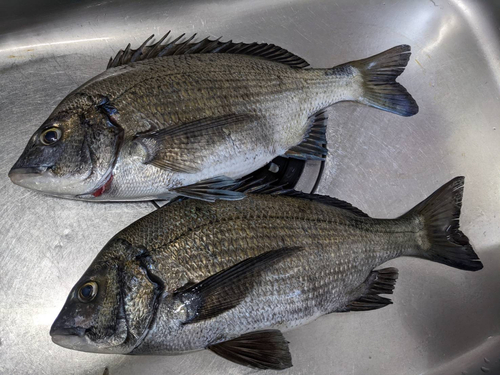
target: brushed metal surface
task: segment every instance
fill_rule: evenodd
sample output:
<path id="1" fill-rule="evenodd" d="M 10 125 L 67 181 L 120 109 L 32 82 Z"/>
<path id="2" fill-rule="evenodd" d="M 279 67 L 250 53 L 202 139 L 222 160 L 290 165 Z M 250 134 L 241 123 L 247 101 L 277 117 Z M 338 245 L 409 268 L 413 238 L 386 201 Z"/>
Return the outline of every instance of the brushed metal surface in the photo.
<path id="1" fill-rule="evenodd" d="M 314 67 L 326 67 L 370 55 L 404 42 L 413 46 L 412 61 L 400 79 L 420 104 L 420 114 L 407 119 L 351 103 L 341 103 L 331 109 L 328 136 L 330 153 L 318 191 L 346 199 L 372 215 L 382 217 L 398 216 L 455 175 L 466 175 L 466 183 L 462 223 L 484 264 L 482 272 L 468 273 L 418 259 L 403 258 L 389 262 L 401 271 L 393 298 L 395 304 L 377 311 L 329 315 L 287 334 L 295 366 L 282 374 L 467 374 L 500 373 L 500 155 L 500 130 L 499 3 L 494 1 L 440 0 L 376 0 L 370 1 L 322 0 L 152 1 L 97 1 L 17 0 L 0 4 L 0 158 L 0 265 L 0 374 L 102 374 L 107 365 L 111 374 L 247 374 L 256 372 L 226 361 L 207 351 L 172 357 L 102 355 L 69 351 L 50 342 L 49 328 L 66 299 L 67 293 L 100 249 L 118 230 L 155 208 L 149 203 L 119 204 L 97 204 L 49 198 L 13 185 L 6 176 L 32 133 L 67 93 L 105 68 L 108 58 L 131 41 L 136 46 L 152 33 L 159 35 L 169 30 L 223 37 L 249 42 L 264 41 L 278 44 L 307 59 Z"/>

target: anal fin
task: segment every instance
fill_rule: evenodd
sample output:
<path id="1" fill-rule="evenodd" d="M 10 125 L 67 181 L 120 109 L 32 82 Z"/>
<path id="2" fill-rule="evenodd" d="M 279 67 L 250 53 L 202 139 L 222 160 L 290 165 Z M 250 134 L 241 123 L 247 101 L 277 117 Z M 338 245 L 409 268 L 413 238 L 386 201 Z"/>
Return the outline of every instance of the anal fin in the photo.
<path id="1" fill-rule="evenodd" d="M 208 346 L 208 349 L 220 356 L 235 363 L 246 366 L 259 369 L 269 369 L 280 370 L 292 367 L 291 355 L 288 347 L 288 343 L 279 330 L 263 330 L 248 333 L 231 340 Z"/>
<path id="2" fill-rule="evenodd" d="M 372 310 L 384 307 L 393 303 L 390 299 L 381 296 L 378 294 L 392 294 L 395 287 L 395 284 L 398 277 L 398 269 L 391 267 L 373 271 L 372 271 L 364 283 L 360 286 L 359 290 L 361 294 L 358 298 L 348 303 L 345 311 L 365 311 Z"/>
<path id="3" fill-rule="evenodd" d="M 328 118 L 326 114 L 326 110 L 322 109 L 313 115 L 308 120 L 310 126 L 304 137 L 303 141 L 299 144 L 289 149 L 284 156 L 305 160 L 319 160 L 324 161 L 328 150 L 324 147 L 327 143 L 326 138 L 326 127 Z"/>

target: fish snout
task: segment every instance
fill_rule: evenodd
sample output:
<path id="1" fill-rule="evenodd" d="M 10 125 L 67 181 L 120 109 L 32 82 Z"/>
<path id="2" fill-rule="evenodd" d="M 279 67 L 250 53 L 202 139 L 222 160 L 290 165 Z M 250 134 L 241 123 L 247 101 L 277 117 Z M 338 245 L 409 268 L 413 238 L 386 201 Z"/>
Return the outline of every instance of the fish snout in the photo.
<path id="1" fill-rule="evenodd" d="M 57 319 L 52 326 L 50 330 L 50 335 L 54 343 L 58 345 L 69 349 L 80 350 L 85 350 L 87 347 L 87 340 L 85 336 L 86 328 L 80 327 L 68 326 L 66 321 Z"/>
<path id="2" fill-rule="evenodd" d="M 14 184 L 25 187 L 29 187 L 32 185 L 33 179 L 37 178 L 47 171 L 47 167 L 17 167 L 15 164 L 9 172 L 8 175 L 10 179 Z"/>
<path id="3" fill-rule="evenodd" d="M 88 345 L 86 345 L 86 339 L 84 336 L 80 336 L 69 334 L 53 334 L 52 339 L 53 343 L 65 348 L 75 350 L 84 351 L 88 351 Z"/>
<path id="4" fill-rule="evenodd" d="M 90 171 L 84 174 L 66 175 L 62 177 L 55 174 L 52 166 L 20 167 L 14 166 L 9 172 L 8 176 L 13 183 L 22 187 L 51 195 L 55 195 L 72 198 L 74 196 L 86 193 L 88 190 L 93 188 L 95 183 L 91 181 L 86 181 L 86 178 L 90 175 Z"/>

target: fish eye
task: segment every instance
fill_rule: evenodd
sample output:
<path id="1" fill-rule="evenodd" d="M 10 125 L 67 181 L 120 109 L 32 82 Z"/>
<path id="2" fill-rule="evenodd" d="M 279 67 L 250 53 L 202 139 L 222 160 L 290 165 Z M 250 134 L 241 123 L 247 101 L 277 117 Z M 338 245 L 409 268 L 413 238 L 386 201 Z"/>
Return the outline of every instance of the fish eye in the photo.
<path id="1" fill-rule="evenodd" d="M 59 128 L 55 127 L 54 127 L 47 129 L 41 134 L 40 139 L 41 143 L 45 145 L 50 145 L 56 142 L 61 138 L 62 132 Z"/>
<path id="2" fill-rule="evenodd" d="M 86 303 L 91 301 L 96 297 L 98 289 L 98 286 L 96 282 L 92 281 L 88 281 L 79 288 L 78 293 L 78 297 L 80 301 Z"/>

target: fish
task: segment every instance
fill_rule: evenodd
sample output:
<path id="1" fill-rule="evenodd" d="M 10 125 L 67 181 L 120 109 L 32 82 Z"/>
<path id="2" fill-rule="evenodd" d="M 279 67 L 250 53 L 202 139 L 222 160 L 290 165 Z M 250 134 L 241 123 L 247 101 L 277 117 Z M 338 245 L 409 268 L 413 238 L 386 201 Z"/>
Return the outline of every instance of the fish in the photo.
<path id="1" fill-rule="evenodd" d="M 464 177 L 456 177 L 406 213 L 394 219 L 375 219 L 347 202 L 331 197 L 283 190 L 255 188 L 244 200 L 209 202 L 191 199 L 179 199 L 136 221 L 113 237 L 104 247 L 70 292 L 62 310 L 51 327 L 50 334 L 54 343 L 69 349 L 97 353 L 169 355 L 207 349 L 230 361 L 253 368 L 281 370 L 292 366 L 291 355 L 283 333 L 332 312 L 365 311 L 383 308 L 393 302 L 382 294 L 392 294 L 399 274 L 395 267 L 379 267 L 389 260 L 403 256 L 422 258 L 462 270 L 477 271 L 484 267 L 465 234 L 458 228 L 464 185 Z"/>
<path id="2" fill-rule="evenodd" d="M 149 45 L 152 35 L 137 49 L 131 49 L 130 44 L 111 59 L 106 70 L 88 81 L 65 97 L 30 139 L 24 151 L 9 172 L 10 179 L 15 184 L 47 194 L 64 198 L 95 201 L 136 201 L 156 199 L 168 200 L 180 196 L 211 201 L 218 199 L 235 200 L 245 197 L 232 189 L 239 179 L 262 167 L 277 156 L 307 160 L 324 160 L 327 152 L 324 109 L 340 101 L 353 101 L 404 116 L 412 116 L 418 112 L 418 105 L 405 88 L 395 81 L 405 68 L 410 58 L 410 45 L 400 45 L 372 57 L 324 69 L 311 69 L 305 60 L 274 44 L 224 42 L 207 38 L 195 43 L 193 36 L 182 42 L 183 35 L 167 43 L 168 33 L 156 43 Z"/>

